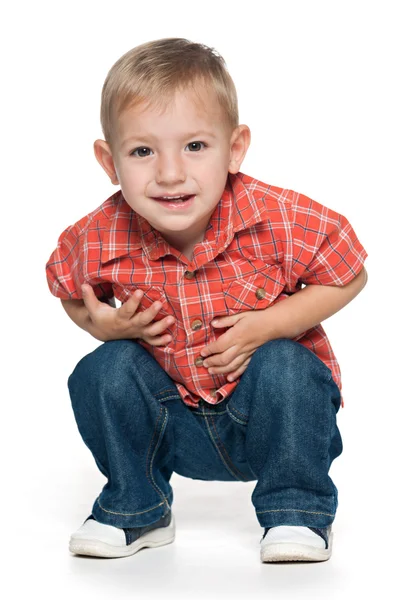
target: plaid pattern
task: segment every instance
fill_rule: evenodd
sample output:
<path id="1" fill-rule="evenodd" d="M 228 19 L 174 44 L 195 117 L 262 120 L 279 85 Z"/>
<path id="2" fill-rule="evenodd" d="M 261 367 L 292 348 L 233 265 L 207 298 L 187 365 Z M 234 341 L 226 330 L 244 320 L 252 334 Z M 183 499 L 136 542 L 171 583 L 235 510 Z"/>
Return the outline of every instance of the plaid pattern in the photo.
<path id="1" fill-rule="evenodd" d="M 140 341 L 174 381 L 184 402 L 190 406 L 197 406 L 200 397 L 211 404 L 217 404 L 234 391 L 239 379 L 228 383 L 225 375 L 210 375 L 202 363 L 200 351 L 224 331 L 212 329 L 210 324 L 213 318 L 250 310 L 262 310 L 300 290 L 303 284 L 313 284 L 343 286 L 351 281 L 361 270 L 367 255 L 347 218 L 300 193 L 263 183 L 240 172 L 235 175 L 229 174 L 223 195 L 210 220 L 203 241 L 195 247 L 192 262 L 168 244 L 148 222 L 128 206 L 120 190 L 107 199 L 101 206 L 64 231 L 46 266 L 48 283 L 51 293 L 62 299 L 82 299 L 81 284 L 90 283 L 99 298 L 114 297 L 124 303 L 138 287 L 144 292 L 140 308 L 144 310 L 157 300 L 163 302 L 157 320 L 171 314 L 177 319 L 166 331 L 172 335 L 172 342 L 159 348 Z M 331 369 L 333 377 L 341 391 L 340 369 L 323 327 L 319 325 L 294 338 L 313 352 Z"/>

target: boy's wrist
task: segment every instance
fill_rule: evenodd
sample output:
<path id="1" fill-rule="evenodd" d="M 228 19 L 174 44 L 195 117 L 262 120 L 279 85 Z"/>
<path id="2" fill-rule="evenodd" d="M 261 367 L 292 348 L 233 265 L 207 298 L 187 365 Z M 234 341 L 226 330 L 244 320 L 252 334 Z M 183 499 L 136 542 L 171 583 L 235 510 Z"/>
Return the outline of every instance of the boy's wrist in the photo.
<path id="1" fill-rule="evenodd" d="M 69 317 L 75 324 L 88 333 L 97 339 L 99 339 L 96 334 L 94 325 L 89 315 L 89 313 L 83 301 L 84 300 L 61 300 L 62 305 L 65 311 Z"/>
<path id="2" fill-rule="evenodd" d="M 285 334 L 284 327 L 282 327 L 282 322 L 279 316 L 279 312 L 275 317 L 274 312 L 271 312 L 275 305 L 273 305 L 263 310 L 259 311 L 261 315 L 260 329 L 262 330 L 262 337 L 265 341 L 265 343 L 272 340 L 284 337 L 288 337 Z"/>

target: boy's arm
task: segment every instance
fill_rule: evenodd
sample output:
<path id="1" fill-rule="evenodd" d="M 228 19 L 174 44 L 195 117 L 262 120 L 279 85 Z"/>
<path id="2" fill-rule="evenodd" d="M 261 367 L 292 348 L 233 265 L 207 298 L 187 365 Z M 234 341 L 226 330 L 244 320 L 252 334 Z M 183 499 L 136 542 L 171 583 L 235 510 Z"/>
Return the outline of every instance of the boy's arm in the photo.
<path id="1" fill-rule="evenodd" d="M 74 323 L 86 331 L 92 334 L 91 327 L 93 324 L 91 319 L 89 315 L 89 312 L 85 305 L 83 300 L 67 300 L 61 299 L 61 303 L 65 311 Z M 115 298 L 105 298 L 103 299 L 99 299 L 99 301 L 109 305 L 113 308 L 116 308 Z"/>
<path id="2" fill-rule="evenodd" d="M 61 299 L 62 306 L 68 315 L 74 323 L 98 340 L 103 342 L 115 339 L 128 338 L 135 339 L 134 331 L 127 331 L 126 327 L 132 314 L 116 309 L 114 299 L 100 299 L 95 296 L 93 291 L 90 287 L 90 294 L 88 299 L 87 291 L 82 290 L 85 300 L 77 299 L 69 300 Z M 132 306 L 134 314 L 136 306 Z M 131 304 L 135 301 L 132 299 Z"/>
<path id="3" fill-rule="evenodd" d="M 252 310 L 216 319 L 210 323 L 215 328 L 228 328 L 219 337 L 201 350 L 200 355 L 204 358 L 203 365 L 212 374 L 227 374 L 228 381 L 232 381 L 241 375 L 245 370 L 250 361 L 252 354 L 263 344 L 274 339 L 283 338 L 295 339 L 308 330 L 318 325 L 324 320 L 337 312 L 356 297 L 365 285 L 367 280 L 367 274 L 363 266 L 359 274 L 350 282 L 344 286 L 332 286 L 317 284 L 310 284 L 305 288 L 263 310 Z"/>
<path id="4" fill-rule="evenodd" d="M 268 308 L 264 311 L 268 318 L 268 339 L 283 338 L 294 338 L 311 328 L 316 326 L 340 310 L 357 296 L 367 282 L 367 273 L 364 266 L 359 274 L 350 282 L 344 286 L 308 285 L 300 291 Z M 271 337 L 271 325 L 274 329 Z"/>
<path id="5" fill-rule="evenodd" d="M 91 329 L 92 322 L 89 316 L 89 312 L 85 305 L 83 300 L 73 299 L 75 300 L 67 300 L 61 299 L 61 303 L 65 311 L 74 323 L 84 330 L 93 335 Z"/>

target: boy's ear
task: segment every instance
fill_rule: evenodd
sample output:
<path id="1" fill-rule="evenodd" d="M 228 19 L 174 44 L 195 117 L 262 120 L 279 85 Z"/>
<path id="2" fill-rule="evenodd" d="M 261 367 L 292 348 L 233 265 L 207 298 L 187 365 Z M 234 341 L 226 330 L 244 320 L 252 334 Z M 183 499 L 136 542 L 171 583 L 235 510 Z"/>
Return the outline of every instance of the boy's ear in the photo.
<path id="1" fill-rule="evenodd" d="M 235 174 L 239 171 L 248 149 L 251 139 L 251 133 L 249 127 L 246 125 L 240 125 L 235 128 L 231 136 L 230 145 L 230 158 L 228 170 L 230 173 Z"/>
<path id="2" fill-rule="evenodd" d="M 97 160 L 102 167 L 110 178 L 112 184 L 117 185 L 119 184 L 119 182 L 112 155 L 111 150 L 109 145 L 106 141 L 98 139 L 94 143 L 94 150 L 95 156 Z"/>

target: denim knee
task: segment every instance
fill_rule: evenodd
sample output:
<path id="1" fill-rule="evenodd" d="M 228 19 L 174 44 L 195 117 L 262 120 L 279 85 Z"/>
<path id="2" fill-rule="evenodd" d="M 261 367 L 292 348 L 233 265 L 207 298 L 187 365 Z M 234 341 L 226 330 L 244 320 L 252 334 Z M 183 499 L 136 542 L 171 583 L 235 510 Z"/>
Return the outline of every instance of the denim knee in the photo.
<path id="1" fill-rule="evenodd" d="M 118 395 L 118 390 L 126 390 L 128 384 L 129 374 L 129 367 L 135 359 L 135 355 L 138 351 L 138 344 L 130 340 L 113 340 L 104 343 L 80 360 L 68 380 L 68 386 L 71 392 L 79 386 L 80 390 L 88 389 L 100 391 L 107 395 L 112 396 Z"/>
<path id="2" fill-rule="evenodd" d="M 248 368 L 250 377 L 256 379 L 259 385 L 268 392 L 268 397 L 279 403 L 280 394 L 284 394 L 288 401 L 298 402 L 307 397 L 309 401 L 318 400 L 318 396 L 315 392 L 316 387 L 326 390 L 327 386 L 337 387 L 332 378 L 332 372 L 313 352 L 301 344 L 290 339 L 278 338 L 261 345 L 254 354 Z M 315 393 L 309 393 L 313 388 Z M 294 389 L 297 393 L 291 393 Z M 332 394 L 335 395 L 335 389 Z"/>
<path id="3" fill-rule="evenodd" d="M 279 338 L 270 341 L 260 346 L 254 354 L 251 361 L 256 368 L 263 367 L 262 374 L 272 374 L 274 378 L 278 377 L 289 382 L 294 377 L 298 378 L 309 369 L 313 369 L 319 373 L 322 379 L 329 381 L 332 377 L 332 372 L 313 352 L 298 342 L 284 338 Z"/>
<path id="4" fill-rule="evenodd" d="M 325 373 L 327 379 L 331 378 L 332 374 L 331 370 L 320 360 L 316 354 L 298 342 L 285 338 L 279 338 L 265 343 L 256 350 L 254 356 L 262 356 L 264 360 L 268 360 L 271 365 L 280 369 L 284 369 L 289 373 L 293 370 L 297 370 L 300 364 L 314 364 L 316 368 Z"/>

